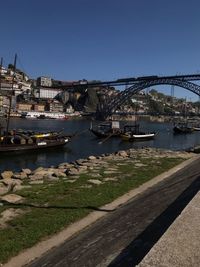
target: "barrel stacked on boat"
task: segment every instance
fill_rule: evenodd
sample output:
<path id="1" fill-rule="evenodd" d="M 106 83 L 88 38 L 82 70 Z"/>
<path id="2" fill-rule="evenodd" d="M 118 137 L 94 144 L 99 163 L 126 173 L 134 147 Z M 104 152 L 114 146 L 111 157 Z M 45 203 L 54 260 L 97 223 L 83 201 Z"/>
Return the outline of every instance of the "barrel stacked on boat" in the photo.
<path id="1" fill-rule="evenodd" d="M 8 133 L 4 133 L 1 137 L 0 148 L 0 152 L 9 152 L 13 151 L 30 150 L 44 148 L 52 147 L 61 146 L 65 145 L 70 140 L 71 136 L 63 134 L 59 132 L 37 133 L 32 131 L 9 131 Z"/>

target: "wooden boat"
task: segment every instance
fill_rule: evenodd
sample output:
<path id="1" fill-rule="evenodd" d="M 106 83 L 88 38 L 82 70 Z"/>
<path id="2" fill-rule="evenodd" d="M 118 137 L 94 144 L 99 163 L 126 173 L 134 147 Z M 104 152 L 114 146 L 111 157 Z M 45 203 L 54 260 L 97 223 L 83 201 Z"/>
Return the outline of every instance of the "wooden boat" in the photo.
<path id="1" fill-rule="evenodd" d="M 140 132 L 139 134 L 135 134 L 129 133 L 121 134 L 121 136 L 122 140 L 129 141 L 140 141 L 153 139 L 155 137 L 156 133 L 146 133 Z"/>
<path id="2" fill-rule="evenodd" d="M 180 122 L 176 124 L 175 124 L 173 128 L 174 133 L 177 134 L 184 134 L 191 133 L 195 130 L 194 129 L 191 125 L 190 127 L 187 122 Z"/>
<path id="3" fill-rule="evenodd" d="M 24 139 L 18 137 L 12 141 L 12 137 L 9 137 L 9 136 L 4 140 L 7 140 L 0 143 L 0 153 L 3 152 L 15 152 L 31 150 L 37 150 L 47 148 L 58 147 L 63 146 L 67 143 L 69 142 L 69 138 L 64 136 L 60 136 L 56 138 L 51 139 L 43 138 L 37 138 L 33 139 L 29 138 L 28 139 L 22 138 Z"/>
<path id="4" fill-rule="evenodd" d="M 193 127 L 193 130 L 196 131 L 200 131 L 200 127 Z"/>
<path id="5" fill-rule="evenodd" d="M 189 121 L 190 125 L 193 129 L 195 131 L 200 131 L 200 125 L 199 121 L 191 121 L 193 120 Z"/>
<path id="6" fill-rule="evenodd" d="M 119 136 L 125 141 L 140 141 L 153 139 L 155 137 L 156 133 L 154 132 L 146 133 L 148 132 L 141 132 L 139 129 L 139 124 L 134 124 L 136 125 L 128 125 L 124 126 L 124 132 Z"/>
<path id="7" fill-rule="evenodd" d="M 66 135 L 61 132 L 55 132 L 39 133 L 31 131 L 25 131 L 21 130 L 17 131 L 13 130 L 15 131 L 9 131 L 9 132 L 2 135 L 0 135 L 0 153 L 3 152 L 12 152 L 30 150 L 37 150 L 47 148 L 63 146 L 70 141 L 72 135 Z"/>
<path id="8" fill-rule="evenodd" d="M 2 128 L 4 127 L 0 127 L 0 153 L 3 152 L 14 152 L 32 150 L 38 150 L 46 148 L 58 147 L 63 146 L 67 143 L 68 143 L 72 136 L 67 135 L 62 133 L 61 131 L 59 132 L 55 132 L 39 133 L 31 131 L 15 130 L 10 131 L 9 128 L 10 116 L 11 112 L 12 100 L 12 95 L 8 96 L 10 101 L 8 113 L 6 114 L 7 116 L 5 131 L 2 134 Z M 15 56 L 13 80 L 14 83 L 14 79 L 16 70 L 16 54 Z M 13 87 L 12 89 L 12 94 L 13 92 Z"/>
<path id="9" fill-rule="evenodd" d="M 95 128 L 91 123 L 90 129 L 89 129 L 95 136 L 99 138 L 114 137 L 119 136 L 121 134 L 121 130 L 119 126 L 119 122 L 117 121 L 107 121 L 109 122 L 105 122 L 98 124 Z"/>
<path id="10" fill-rule="evenodd" d="M 192 119 L 191 121 L 187 116 L 186 107 L 186 103 L 185 106 L 184 118 L 178 121 L 174 122 L 174 125 L 173 130 L 175 134 L 185 134 L 192 133 L 194 130 Z"/>
<path id="11" fill-rule="evenodd" d="M 154 138 L 156 134 L 155 132 L 146 132 L 140 131 L 140 126 L 138 122 L 137 109 L 138 111 L 138 105 L 136 102 L 135 107 L 135 119 L 134 124 L 126 125 L 124 127 L 123 131 L 120 136 L 124 141 L 142 141 L 149 140 Z"/>

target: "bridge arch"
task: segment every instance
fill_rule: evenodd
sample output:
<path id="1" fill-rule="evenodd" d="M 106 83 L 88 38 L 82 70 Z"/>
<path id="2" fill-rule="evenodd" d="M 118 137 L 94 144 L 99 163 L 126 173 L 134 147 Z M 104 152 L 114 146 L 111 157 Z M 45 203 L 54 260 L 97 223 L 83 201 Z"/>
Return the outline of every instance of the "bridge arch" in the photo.
<path id="1" fill-rule="evenodd" d="M 119 106 L 123 105 L 130 97 L 142 90 L 152 86 L 161 85 L 172 85 L 176 86 L 181 87 L 190 91 L 199 96 L 200 96 L 200 86 L 191 82 L 186 81 L 182 79 L 158 78 L 160 79 L 152 79 L 136 83 L 123 91 L 117 96 L 108 102 L 104 104 L 104 105 L 101 109 L 97 111 L 97 117 L 105 119 L 109 116 L 113 114 Z"/>

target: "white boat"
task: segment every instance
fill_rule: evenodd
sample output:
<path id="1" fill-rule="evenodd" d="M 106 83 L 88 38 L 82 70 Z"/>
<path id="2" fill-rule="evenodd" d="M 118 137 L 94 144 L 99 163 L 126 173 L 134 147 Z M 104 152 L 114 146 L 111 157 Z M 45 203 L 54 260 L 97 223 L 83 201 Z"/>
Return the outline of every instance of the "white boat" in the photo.
<path id="1" fill-rule="evenodd" d="M 193 127 L 193 130 L 196 131 L 200 131 L 200 127 Z"/>
<path id="2" fill-rule="evenodd" d="M 64 119 L 64 120 L 68 119 L 68 116 L 64 113 L 48 112 L 44 112 L 28 111 L 30 112 L 25 112 L 21 113 L 21 118 L 32 119 Z"/>
<path id="3" fill-rule="evenodd" d="M 154 138 L 156 134 L 155 132 L 141 132 L 139 129 L 139 124 L 134 124 L 136 125 L 125 125 L 124 128 L 124 132 L 119 136 L 123 139 L 121 140 L 130 141 L 136 141 L 149 140 Z"/>
<path id="4" fill-rule="evenodd" d="M 121 134 L 121 136 L 122 140 L 129 141 L 134 141 L 141 140 L 139 141 L 145 140 L 149 140 L 154 138 L 156 134 L 157 133 L 142 133 L 142 132 L 137 134 L 127 133 Z"/>

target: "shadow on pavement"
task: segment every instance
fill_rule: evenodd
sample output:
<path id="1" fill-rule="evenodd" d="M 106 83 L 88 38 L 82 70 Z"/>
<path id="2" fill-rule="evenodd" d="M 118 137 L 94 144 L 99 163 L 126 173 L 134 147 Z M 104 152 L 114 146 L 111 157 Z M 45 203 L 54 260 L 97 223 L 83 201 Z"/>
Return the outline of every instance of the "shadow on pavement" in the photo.
<path id="1" fill-rule="evenodd" d="M 106 209 L 100 208 L 93 206 L 64 206 L 48 205 L 50 206 L 42 205 L 38 205 L 26 203 L 19 203 L 13 204 L 15 203 L 10 203 L 4 200 L 1 200 L 1 202 L 3 205 L 4 206 L 15 208 L 29 207 L 43 209 L 67 209 L 71 210 L 80 209 L 87 209 L 96 211 L 107 212 L 112 212 L 116 210 L 114 209 Z"/>
<path id="2" fill-rule="evenodd" d="M 171 204 L 159 217 L 158 217 L 136 238 L 107 266 L 110 267 L 133 267 L 141 262 L 144 257 L 165 232 L 168 228 L 191 200 L 196 194 L 200 188 L 200 176 Z"/>

